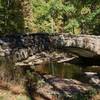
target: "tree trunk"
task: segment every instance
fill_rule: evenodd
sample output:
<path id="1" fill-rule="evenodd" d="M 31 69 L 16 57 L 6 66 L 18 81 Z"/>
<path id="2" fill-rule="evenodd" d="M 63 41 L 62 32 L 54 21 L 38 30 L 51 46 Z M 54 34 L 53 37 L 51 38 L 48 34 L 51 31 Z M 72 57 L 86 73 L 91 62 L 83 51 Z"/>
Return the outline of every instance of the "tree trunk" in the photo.
<path id="1" fill-rule="evenodd" d="M 24 32 L 32 32 L 33 30 L 33 17 L 32 4 L 32 0 L 19 0 L 20 3 L 22 8 L 21 9 L 22 15 L 23 13 L 24 25 Z"/>
<path id="2" fill-rule="evenodd" d="M 2 20 L 4 24 L 2 26 L 0 22 L 0 31 L 5 34 L 9 34 L 12 33 L 10 34 L 14 33 L 12 34 L 17 33 L 26 33 L 33 32 L 33 16 L 32 5 L 31 1 L 33 0 L 4 0 L 4 1 L 2 0 L 2 4 L 3 8 L 1 9 L 5 12 L 0 12 L 4 18 L 0 19 L 0 21 Z"/>

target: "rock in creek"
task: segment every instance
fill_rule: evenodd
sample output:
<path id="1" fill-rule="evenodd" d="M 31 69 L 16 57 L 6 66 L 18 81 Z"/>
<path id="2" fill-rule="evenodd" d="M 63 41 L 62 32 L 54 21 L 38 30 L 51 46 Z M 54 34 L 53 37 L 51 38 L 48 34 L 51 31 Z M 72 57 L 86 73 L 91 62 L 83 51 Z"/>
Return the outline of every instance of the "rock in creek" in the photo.
<path id="1" fill-rule="evenodd" d="M 65 62 L 70 61 L 76 58 L 76 55 L 75 57 L 71 56 L 70 56 L 66 53 L 67 54 L 63 53 L 55 52 L 48 53 L 50 52 L 42 52 L 40 53 L 36 53 L 36 54 L 32 56 L 27 59 L 21 60 L 23 61 L 19 61 L 15 63 L 15 66 L 22 66 L 31 65 L 29 66 L 34 65 L 39 65 L 46 62 L 53 61 L 60 63 L 61 63 Z"/>
<path id="2" fill-rule="evenodd" d="M 100 78 L 98 74 L 99 73 L 93 72 L 85 72 L 84 74 L 86 78 L 87 78 L 89 83 L 100 86 Z"/>
<path id="3" fill-rule="evenodd" d="M 84 93 L 92 89 L 91 88 L 91 87 L 80 82 L 76 80 L 72 79 L 63 79 L 50 75 L 43 75 L 42 78 L 43 76 L 42 80 L 40 80 L 38 81 L 34 92 L 36 92 L 32 95 L 35 95 L 32 97 L 36 98 L 39 97 L 40 100 L 46 100 L 44 99 L 49 100 L 68 100 L 69 98 L 73 98 L 75 95 L 80 94 L 86 94 Z M 74 100 L 77 100 L 75 99 L 70 99 L 70 100 Z M 35 99 L 37 100 L 39 99 Z"/>

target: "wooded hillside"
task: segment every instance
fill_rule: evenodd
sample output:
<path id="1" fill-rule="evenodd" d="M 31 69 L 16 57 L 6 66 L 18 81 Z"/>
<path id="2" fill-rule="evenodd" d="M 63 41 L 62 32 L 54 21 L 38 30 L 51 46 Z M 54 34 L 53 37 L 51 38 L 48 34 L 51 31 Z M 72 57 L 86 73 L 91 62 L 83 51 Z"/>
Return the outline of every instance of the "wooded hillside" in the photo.
<path id="1" fill-rule="evenodd" d="M 17 33 L 36 32 L 40 32 L 57 33 L 61 32 L 65 33 L 78 34 L 86 33 L 84 34 L 99 34 L 100 32 L 100 27 L 99 29 L 100 23 L 100 1 L 98 0 L 0 0 L 0 33 L 4 33 L 2 34 L 9 33 Z"/>

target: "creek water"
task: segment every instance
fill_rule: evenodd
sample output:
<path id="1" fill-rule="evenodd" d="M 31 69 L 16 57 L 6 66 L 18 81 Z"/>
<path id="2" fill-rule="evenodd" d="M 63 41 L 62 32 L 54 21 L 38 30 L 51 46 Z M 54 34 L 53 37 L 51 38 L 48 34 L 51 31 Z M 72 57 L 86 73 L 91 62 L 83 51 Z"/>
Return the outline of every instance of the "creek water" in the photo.
<path id="1" fill-rule="evenodd" d="M 100 73 L 100 66 L 87 66 L 77 65 L 69 63 L 63 63 L 49 62 L 50 63 L 43 64 L 36 67 L 35 70 L 41 72 L 41 73 L 45 73 L 60 77 L 61 78 L 67 78 L 76 79 L 82 81 L 80 80 L 85 81 L 85 78 L 83 78 L 84 76 L 84 72 L 95 72 Z"/>
<path id="2" fill-rule="evenodd" d="M 61 78 L 69 78 L 81 80 L 81 79 L 84 80 L 85 80 L 83 77 L 83 73 L 86 72 L 96 72 L 100 73 L 100 66 L 86 66 L 74 64 L 68 63 L 61 63 L 51 62 L 47 62 L 49 63 L 44 63 L 35 67 L 35 71 L 39 71 L 41 73 L 45 73 L 60 77 Z M 9 75 L 11 71 L 11 74 L 13 70 L 13 76 L 16 74 L 18 76 L 17 74 L 19 70 L 21 74 L 22 73 L 19 67 L 17 68 L 13 65 L 14 64 L 10 62 L 6 59 L 5 61 L 5 58 L 0 58 L 0 73 L 1 71 L 0 75 L 4 75 L 2 73 L 4 69 L 4 72 L 6 67 L 7 73 L 9 72 Z M 19 76 L 18 79 L 20 76 L 19 74 Z"/>

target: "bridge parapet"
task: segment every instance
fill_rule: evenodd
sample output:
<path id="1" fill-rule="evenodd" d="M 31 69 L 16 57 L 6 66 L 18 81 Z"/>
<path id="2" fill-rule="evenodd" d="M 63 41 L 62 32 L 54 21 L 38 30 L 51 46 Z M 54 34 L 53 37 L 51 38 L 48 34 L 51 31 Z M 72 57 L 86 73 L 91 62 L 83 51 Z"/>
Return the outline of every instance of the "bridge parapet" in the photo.
<path id="1" fill-rule="evenodd" d="M 63 50 L 63 52 L 67 52 L 67 51 L 77 54 L 79 56 L 85 57 L 89 57 L 92 58 L 90 57 L 100 56 L 100 36 L 90 35 L 76 35 L 78 36 L 74 35 L 62 34 L 51 35 L 45 34 L 34 34 L 32 35 L 28 35 L 12 36 L 0 37 L 0 56 L 10 56 L 12 55 L 14 60 L 18 61 L 23 59 L 27 59 L 30 56 L 35 55 L 35 53 L 44 51 L 46 50 L 50 52 L 50 50 Z"/>

